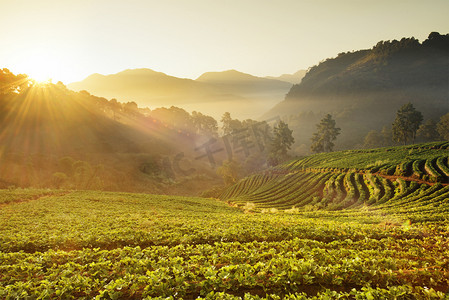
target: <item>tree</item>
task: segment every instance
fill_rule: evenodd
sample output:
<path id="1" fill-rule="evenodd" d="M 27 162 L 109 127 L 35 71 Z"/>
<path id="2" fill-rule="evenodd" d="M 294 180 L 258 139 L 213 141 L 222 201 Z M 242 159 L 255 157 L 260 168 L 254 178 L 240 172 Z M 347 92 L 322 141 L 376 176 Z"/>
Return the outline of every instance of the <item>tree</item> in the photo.
<path id="1" fill-rule="evenodd" d="M 440 118 L 440 120 L 437 125 L 437 130 L 440 136 L 445 140 L 449 140 L 449 113 L 447 113 Z"/>
<path id="2" fill-rule="evenodd" d="M 109 106 L 113 113 L 113 118 L 114 120 L 118 120 L 118 115 L 117 117 L 118 112 L 120 112 L 122 105 L 114 98 L 109 101 Z"/>
<path id="3" fill-rule="evenodd" d="M 192 121 L 194 125 L 196 133 L 211 136 L 217 136 L 218 134 L 218 126 L 217 122 L 213 117 L 205 115 L 199 112 L 193 111 L 192 114 Z"/>
<path id="4" fill-rule="evenodd" d="M 15 75 L 7 69 L 3 68 L 4 69 L 0 69 L 0 96 L 13 93 L 18 93 L 31 86 L 31 84 L 29 79 L 27 75 L 23 74 Z"/>
<path id="5" fill-rule="evenodd" d="M 417 135 L 427 141 L 435 141 L 439 140 L 440 136 L 437 130 L 437 123 L 432 119 L 430 119 L 420 126 L 417 132 Z"/>
<path id="6" fill-rule="evenodd" d="M 293 131 L 289 129 L 288 125 L 284 121 L 280 121 L 277 126 L 274 127 L 273 132 L 273 139 L 271 144 L 271 148 L 269 160 L 271 165 L 276 165 L 281 162 L 287 159 L 288 156 L 287 153 L 294 141 L 292 134 Z"/>
<path id="7" fill-rule="evenodd" d="M 404 105 L 397 111 L 396 118 L 393 124 L 393 139 L 398 142 L 404 142 L 404 146 L 411 137 L 413 144 L 416 137 L 416 133 L 423 119 L 422 113 L 416 110 L 411 103 L 409 103 Z"/>
<path id="8" fill-rule="evenodd" d="M 236 119 L 232 119 L 232 118 L 229 112 L 225 112 L 222 117 L 221 121 L 223 124 L 222 128 L 223 132 L 223 135 L 227 135 L 231 134 L 236 131 L 243 128 L 242 123 L 240 120 Z"/>
<path id="9" fill-rule="evenodd" d="M 138 106 L 134 101 L 132 102 L 128 102 L 123 105 L 123 109 L 124 113 L 129 114 L 127 115 L 135 116 L 139 115 L 139 111 Z"/>
<path id="10" fill-rule="evenodd" d="M 334 146 L 333 142 L 337 137 L 340 133 L 341 129 L 336 127 L 336 122 L 332 118 L 331 114 L 327 114 L 320 122 L 317 126 L 317 132 L 313 134 L 312 140 L 311 151 L 316 153 L 325 152 L 331 152 Z"/>

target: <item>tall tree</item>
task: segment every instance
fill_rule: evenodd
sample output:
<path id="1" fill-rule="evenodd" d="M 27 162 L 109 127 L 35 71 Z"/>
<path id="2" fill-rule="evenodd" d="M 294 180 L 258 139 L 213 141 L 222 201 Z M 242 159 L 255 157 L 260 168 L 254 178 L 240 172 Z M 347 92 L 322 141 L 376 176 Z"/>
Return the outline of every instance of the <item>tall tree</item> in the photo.
<path id="1" fill-rule="evenodd" d="M 273 132 L 273 139 L 271 144 L 271 148 L 269 160 L 270 160 L 270 164 L 275 165 L 287 159 L 288 156 L 287 153 L 294 141 L 292 134 L 293 131 L 289 129 L 288 125 L 284 121 L 280 121 L 277 126 L 274 127 Z"/>
<path id="2" fill-rule="evenodd" d="M 404 142 L 404 146 L 411 137 L 413 144 L 416 137 L 416 133 L 423 119 L 422 113 L 416 110 L 412 104 L 410 103 L 404 105 L 397 111 L 396 118 L 393 124 L 393 139 L 399 142 Z"/>
<path id="3" fill-rule="evenodd" d="M 443 115 L 437 125 L 437 130 L 441 137 L 445 140 L 449 140 L 449 113 Z"/>
<path id="4" fill-rule="evenodd" d="M 333 141 L 335 141 L 337 137 L 340 133 L 341 129 L 336 127 L 336 122 L 332 118 L 331 114 L 327 114 L 320 122 L 317 126 L 317 132 L 313 134 L 312 140 L 311 151 L 316 153 L 325 152 L 332 152 L 334 145 Z"/>

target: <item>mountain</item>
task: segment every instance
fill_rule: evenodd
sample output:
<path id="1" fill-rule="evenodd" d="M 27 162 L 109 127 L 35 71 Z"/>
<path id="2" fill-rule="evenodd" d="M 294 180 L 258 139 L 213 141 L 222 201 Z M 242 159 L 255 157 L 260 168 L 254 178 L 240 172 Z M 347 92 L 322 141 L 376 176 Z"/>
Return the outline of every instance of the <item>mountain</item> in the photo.
<path id="1" fill-rule="evenodd" d="M 283 81 L 288 82 L 292 84 L 299 84 L 307 72 L 307 70 L 300 70 L 292 74 L 281 74 L 283 75 L 276 77 L 270 76 L 264 77 L 270 79 L 274 79 Z"/>
<path id="2" fill-rule="evenodd" d="M 283 99 L 291 86 L 289 82 L 258 77 L 232 70 L 221 72 L 213 72 L 205 73 L 195 80 L 174 77 L 148 69 L 132 69 L 109 75 L 93 74 L 82 81 L 69 84 L 69 88 L 77 91 L 85 90 L 93 94 L 108 98 L 115 98 L 121 101 L 135 101 L 141 106 L 147 106 L 151 108 L 177 106 L 191 111 L 196 110 L 220 118 L 225 111 L 229 111 L 234 117 L 245 118 L 255 118 Z"/>
<path id="3" fill-rule="evenodd" d="M 93 74 L 82 81 L 69 84 L 68 87 L 76 91 L 85 90 L 93 94 L 104 97 L 130 101 L 135 100 L 139 103 L 143 101 L 152 106 L 162 106 L 182 104 L 189 101 L 190 98 L 199 96 L 201 98 L 214 92 L 206 86 L 190 79 L 184 79 L 171 76 L 148 69 L 132 69 L 109 75 Z M 167 103 L 173 99 L 176 99 L 176 103 Z"/>
<path id="4" fill-rule="evenodd" d="M 296 141 L 307 149 L 312 135 L 315 130 L 314 124 L 318 123 L 324 114 L 331 113 L 337 122 L 337 126 L 342 129 L 336 145 L 341 149 L 354 147 L 361 144 L 365 135 L 371 130 L 379 130 L 384 126 L 390 126 L 394 120 L 396 112 L 402 105 L 411 102 L 415 108 L 423 113 L 425 119 L 436 119 L 449 111 L 449 36 L 434 32 L 422 43 L 413 38 L 404 38 L 399 41 L 382 41 L 370 49 L 341 53 L 337 57 L 328 59 L 310 69 L 300 83 L 293 86 L 284 100 L 269 111 L 264 117 L 279 115 L 294 120 L 293 129 L 297 134 Z"/>

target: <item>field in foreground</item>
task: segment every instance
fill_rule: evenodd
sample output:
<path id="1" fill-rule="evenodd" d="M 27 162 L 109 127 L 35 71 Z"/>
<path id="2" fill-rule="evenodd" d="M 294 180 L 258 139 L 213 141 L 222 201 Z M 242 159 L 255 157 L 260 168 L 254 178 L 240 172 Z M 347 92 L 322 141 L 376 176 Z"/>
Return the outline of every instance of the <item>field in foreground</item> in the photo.
<path id="1" fill-rule="evenodd" d="M 85 191 L 20 190 L 0 190 L 0 299 L 82 299 L 198 299 L 374 299 L 446 299 L 449 288 L 449 222 L 445 220 L 428 220 L 424 214 L 415 214 L 412 222 L 404 212 L 396 214 L 386 209 L 371 210 L 363 208 L 340 212 L 324 211 L 305 212 L 247 213 L 222 201 L 212 199 Z"/>

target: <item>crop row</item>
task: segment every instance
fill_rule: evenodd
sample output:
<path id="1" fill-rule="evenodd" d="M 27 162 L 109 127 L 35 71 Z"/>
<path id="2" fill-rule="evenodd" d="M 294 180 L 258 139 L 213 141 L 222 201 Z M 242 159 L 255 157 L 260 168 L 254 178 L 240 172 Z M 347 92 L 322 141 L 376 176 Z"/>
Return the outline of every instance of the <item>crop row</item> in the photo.
<path id="1" fill-rule="evenodd" d="M 295 160 L 276 168 L 280 170 L 297 171 L 305 171 L 318 168 L 330 171 L 345 171 L 350 170 L 384 174 L 385 175 L 410 176 L 432 182 L 436 182 L 449 183 L 448 148 L 449 142 L 439 142 L 402 147 L 386 148 L 382 148 L 370 150 L 356 150 L 327 153 L 323 153 L 309 156 L 299 160 Z"/>
<path id="2" fill-rule="evenodd" d="M 362 207 L 366 205 L 372 205 L 376 208 L 395 207 L 396 210 L 401 211 L 411 199 L 415 200 L 412 205 L 418 207 L 424 203 L 425 196 L 433 197 L 434 211 L 445 212 L 448 204 L 444 201 L 449 198 L 448 190 L 449 186 L 437 183 L 432 186 L 398 178 L 395 182 L 374 174 L 361 174 L 353 172 L 340 173 L 328 172 L 309 172 L 291 172 L 284 176 L 278 176 L 275 180 L 267 181 L 253 189 L 245 188 L 245 184 L 251 184 L 251 181 L 240 181 L 238 190 L 251 190 L 247 193 L 237 193 L 235 189 L 225 192 L 226 197 L 221 198 L 240 205 L 252 203 L 259 209 L 274 208 L 281 210 L 286 210 L 295 207 L 301 207 L 309 209 L 324 209 L 335 210 Z"/>
<path id="3" fill-rule="evenodd" d="M 288 209 L 294 206 L 303 206 L 308 204 L 316 198 L 320 198 L 326 181 L 331 177 L 332 173 L 307 173 L 293 172 L 295 173 L 290 173 L 285 176 L 281 176 L 265 185 L 263 185 L 247 194 L 238 194 L 226 193 L 227 197 L 223 197 L 223 199 L 232 199 L 232 202 L 239 204 L 244 204 L 247 202 L 255 203 L 260 208 L 265 208 Z M 242 182 L 244 185 L 245 181 Z"/>
<path id="4" fill-rule="evenodd" d="M 51 251 L 32 253 L 0 253 L 0 298 L 15 297 L 25 292 L 33 298 L 72 297 L 109 297 L 121 298 L 164 297 L 168 296 L 194 298 L 207 295 L 211 290 L 232 294 L 237 294 L 247 291 L 278 295 L 301 292 L 305 290 L 345 289 L 374 286 L 386 289 L 398 285 L 424 286 L 440 290 L 449 287 L 448 251 L 445 245 L 447 238 L 435 237 L 407 243 L 407 248 L 402 247 L 403 240 L 385 239 L 380 241 L 367 239 L 353 242 L 349 240 L 330 243 L 300 239 L 276 242 L 221 243 L 196 245 L 156 246 L 146 248 L 128 247 L 110 250 L 86 249 L 75 251 Z M 423 252 L 430 247 L 432 252 Z"/>
<path id="5" fill-rule="evenodd" d="M 449 187 L 438 184 L 431 186 L 403 180 L 392 186 L 393 198 L 383 203 L 367 207 L 357 202 L 349 209 L 338 211 L 311 211 L 299 213 L 245 213 L 215 199 L 87 191 L 50 195 L 32 200 L 11 202 L 0 209 L 0 299 L 48 298 L 75 299 L 83 298 L 110 299 L 168 299 L 298 299 L 333 299 L 338 298 L 387 299 L 396 297 L 442 299 L 449 288 L 449 229 L 447 221 L 442 221 L 443 214 L 448 215 Z M 363 195 L 360 181 L 383 180 L 380 176 L 326 172 L 293 172 L 287 176 L 277 176 L 263 185 L 280 186 L 278 205 L 291 194 L 297 193 L 294 199 L 301 198 L 305 206 L 320 205 L 326 196 L 319 193 L 334 185 L 342 188 L 341 201 L 349 199 L 348 195 Z M 312 198 L 305 193 L 291 189 L 292 183 L 303 182 L 304 192 L 319 187 Z M 266 190 L 255 189 L 262 200 L 274 198 L 276 194 Z M 439 217 L 426 223 L 421 218 Z M 260 177 L 247 182 L 255 186 Z M 366 199 L 372 193 L 368 189 L 364 191 Z"/>

